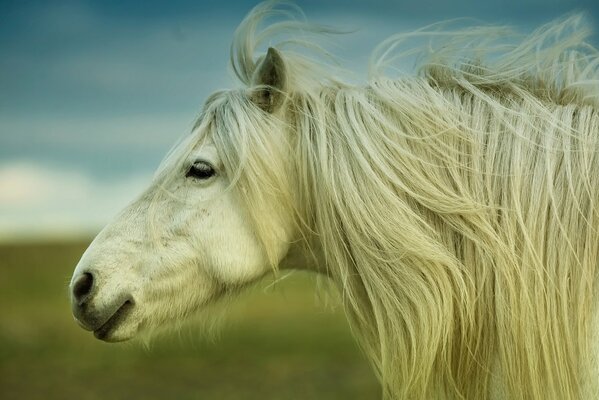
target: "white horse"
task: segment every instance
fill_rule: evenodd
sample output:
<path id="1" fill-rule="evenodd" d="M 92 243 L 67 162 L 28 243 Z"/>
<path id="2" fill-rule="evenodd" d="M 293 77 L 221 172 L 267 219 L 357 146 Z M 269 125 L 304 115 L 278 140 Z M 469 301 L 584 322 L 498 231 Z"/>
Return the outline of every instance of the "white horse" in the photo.
<path id="1" fill-rule="evenodd" d="M 438 27 L 390 38 L 374 51 L 370 83 L 360 87 L 338 81 L 336 69 L 278 45 L 256 60 L 256 46 L 287 28 L 311 34 L 324 29 L 290 20 L 259 30 L 258 25 L 278 10 L 264 3 L 255 8 L 238 28 L 232 48 L 232 67 L 245 87 L 212 94 L 191 134 L 168 156 L 149 188 L 96 237 L 76 268 L 71 283 L 73 313 L 80 325 L 102 340 L 116 342 L 181 319 L 279 269 L 302 268 L 325 274 L 338 286 L 358 340 L 373 363 L 388 399 L 599 399 L 597 273 L 599 242 L 599 55 L 583 41 L 589 30 L 576 16 L 542 27 L 527 38 L 504 40 L 506 29 L 472 28 L 448 32 Z M 418 75 L 387 79 L 382 72 L 410 37 L 431 39 L 420 53 L 421 67 Z"/>

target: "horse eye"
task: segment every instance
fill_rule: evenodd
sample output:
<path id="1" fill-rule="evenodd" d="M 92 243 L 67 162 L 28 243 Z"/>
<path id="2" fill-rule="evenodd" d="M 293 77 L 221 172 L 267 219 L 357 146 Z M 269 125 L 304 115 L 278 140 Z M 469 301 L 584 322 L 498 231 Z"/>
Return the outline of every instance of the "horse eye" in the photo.
<path id="1" fill-rule="evenodd" d="M 192 177 L 197 179 L 206 180 L 210 178 L 215 175 L 215 171 L 213 167 L 208 162 L 202 161 L 198 161 L 191 165 L 185 176 L 188 177 Z"/>

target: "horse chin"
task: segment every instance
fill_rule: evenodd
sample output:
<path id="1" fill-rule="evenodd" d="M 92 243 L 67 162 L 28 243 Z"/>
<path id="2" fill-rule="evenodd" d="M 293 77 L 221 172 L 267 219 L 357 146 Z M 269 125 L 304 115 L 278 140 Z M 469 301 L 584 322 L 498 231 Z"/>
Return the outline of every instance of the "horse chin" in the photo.
<path id="1" fill-rule="evenodd" d="M 97 330 L 93 332 L 95 337 L 96 338 L 105 342 L 114 343 L 127 341 L 134 338 L 136 336 L 138 329 L 137 325 L 120 325 L 122 326 L 115 327 L 108 329 L 102 327 Z"/>
<path id="2" fill-rule="evenodd" d="M 95 337 L 100 340 L 107 342 L 119 342 L 126 341 L 135 337 L 139 329 L 139 324 L 132 321 L 132 315 L 133 304 L 131 301 L 127 301 L 101 326 L 93 331 Z"/>
<path id="3" fill-rule="evenodd" d="M 94 332 L 94 336 L 98 339 L 105 342 L 110 343 L 115 343 L 127 341 L 133 338 L 135 336 L 133 335 L 129 335 L 125 336 L 117 334 L 118 333 L 99 334 L 98 332 Z"/>

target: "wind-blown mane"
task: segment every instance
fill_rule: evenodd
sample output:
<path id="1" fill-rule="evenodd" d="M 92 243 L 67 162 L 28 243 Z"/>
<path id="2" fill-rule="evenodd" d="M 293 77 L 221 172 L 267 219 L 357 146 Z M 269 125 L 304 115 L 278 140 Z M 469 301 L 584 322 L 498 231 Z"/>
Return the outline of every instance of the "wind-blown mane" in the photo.
<path id="1" fill-rule="evenodd" d="M 257 6 L 238 28 L 232 48 L 232 68 L 246 88 L 218 93 L 208 101 L 197 132 L 210 133 L 253 218 L 255 229 L 265 246 L 278 235 L 261 226 L 261 197 L 280 196 L 282 211 L 294 216 L 298 231 L 308 247 L 321 250 L 328 275 L 339 285 L 354 331 L 382 381 L 385 398 L 417 399 L 448 398 L 487 399 L 496 380 L 511 399 L 563 399 L 584 397 L 582 382 L 587 381 L 591 363 L 589 329 L 597 285 L 599 169 L 599 54 L 584 42 L 589 30 L 578 15 L 546 25 L 524 39 L 503 28 L 473 28 L 449 31 L 439 25 L 389 39 L 375 50 L 368 83 L 361 87 L 341 82 L 335 68 L 278 44 L 289 72 L 284 113 L 270 116 L 251 103 L 250 94 L 258 47 L 286 29 L 304 36 L 329 30 L 293 20 L 258 29 L 264 19 L 277 13 L 270 4 Z M 417 54 L 406 47 L 412 38 L 431 40 L 418 55 L 420 70 L 415 76 L 385 77 L 384 73 L 396 60 L 396 49 L 404 46 L 401 56 Z M 308 49 L 320 51 L 306 39 Z"/>

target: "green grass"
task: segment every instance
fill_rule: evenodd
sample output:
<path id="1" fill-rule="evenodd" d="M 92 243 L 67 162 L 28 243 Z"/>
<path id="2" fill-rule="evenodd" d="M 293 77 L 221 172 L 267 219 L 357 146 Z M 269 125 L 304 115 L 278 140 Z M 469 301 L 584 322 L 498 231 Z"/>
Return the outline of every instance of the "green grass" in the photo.
<path id="1" fill-rule="evenodd" d="M 148 349 L 137 341 L 121 344 L 105 344 L 79 328 L 71 316 L 67 288 L 71 273 L 87 243 L 56 243 L 52 244 L 0 245 L 0 399 L 213 399 L 217 400 L 238 399 L 376 399 L 380 397 L 379 386 L 368 364 L 356 346 L 340 308 L 325 307 L 316 298 L 314 277 L 304 274 L 297 274 L 270 287 L 268 280 L 236 299 L 228 312 L 228 318 L 217 340 L 202 340 L 201 330 L 191 325 L 184 327 L 180 332 L 162 335 L 154 340 Z"/>

